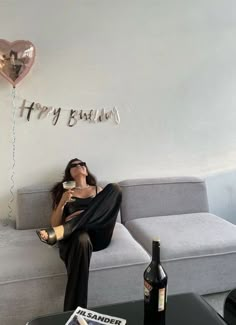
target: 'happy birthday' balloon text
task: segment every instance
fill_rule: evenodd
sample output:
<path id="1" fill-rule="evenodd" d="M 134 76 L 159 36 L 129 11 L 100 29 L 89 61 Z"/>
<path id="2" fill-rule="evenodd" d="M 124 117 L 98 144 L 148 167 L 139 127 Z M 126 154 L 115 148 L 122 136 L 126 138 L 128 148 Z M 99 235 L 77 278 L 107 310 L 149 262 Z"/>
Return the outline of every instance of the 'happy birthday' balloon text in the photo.
<path id="1" fill-rule="evenodd" d="M 52 116 L 52 124 L 55 126 L 60 118 L 62 111 L 67 111 L 69 114 L 67 124 L 70 128 L 76 125 L 78 121 L 84 121 L 92 123 L 103 122 L 109 120 L 113 120 L 116 124 L 120 123 L 119 113 L 116 106 L 109 110 L 105 110 L 104 108 L 98 109 L 82 110 L 84 109 L 75 109 L 65 110 L 61 108 L 56 108 L 49 106 L 44 106 L 39 103 L 32 102 L 30 105 L 27 105 L 26 99 L 24 99 L 21 106 L 19 107 L 20 111 L 20 117 L 26 116 L 27 121 L 30 121 L 32 113 L 37 114 L 37 119 L 41 119 Z"/>

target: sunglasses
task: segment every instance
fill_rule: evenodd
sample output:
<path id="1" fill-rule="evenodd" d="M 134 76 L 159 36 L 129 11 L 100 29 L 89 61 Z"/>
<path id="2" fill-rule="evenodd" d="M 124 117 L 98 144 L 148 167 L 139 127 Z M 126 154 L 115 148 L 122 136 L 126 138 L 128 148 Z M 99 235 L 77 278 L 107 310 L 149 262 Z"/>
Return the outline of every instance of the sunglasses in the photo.
<path id="1" fill-rule="evenodd" d="M 73 168 L 78 166 L 82 167 L 86 166 L 86 163 L 84 162 L 80 162 L 76 163 L 72 163 L 70 166 L 70 168 Z"/>

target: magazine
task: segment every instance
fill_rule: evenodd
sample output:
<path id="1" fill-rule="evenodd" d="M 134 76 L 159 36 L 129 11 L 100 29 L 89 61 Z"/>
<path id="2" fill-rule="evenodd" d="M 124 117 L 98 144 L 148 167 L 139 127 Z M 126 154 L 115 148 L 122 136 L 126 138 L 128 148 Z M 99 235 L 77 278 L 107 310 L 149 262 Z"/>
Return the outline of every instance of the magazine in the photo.
<path id="1" fill-rule="evenodd" d="M 65 325 L 99 325 L 103 324 L 110 325 L 124 325 L 126 324 L 126 320 L 121 318 L 116 317 L 95 312 L 96 311 L 89 310 L 81 307 L 77 307 Z"/>

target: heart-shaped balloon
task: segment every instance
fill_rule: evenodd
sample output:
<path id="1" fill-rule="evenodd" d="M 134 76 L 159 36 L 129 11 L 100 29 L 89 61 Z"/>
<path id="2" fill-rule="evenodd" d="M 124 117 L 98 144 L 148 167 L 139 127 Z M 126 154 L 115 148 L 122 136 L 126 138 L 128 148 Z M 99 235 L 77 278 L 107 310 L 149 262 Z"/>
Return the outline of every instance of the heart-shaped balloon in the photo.
<path id="1" fill-rule="evenodd" d="M 2 39 L 0 39 L 0 74 L 7 80 L 15 87 L 29 72 L 34 62 L 35 56 L 35 48 L 33 44 L 29 41 L 19 40 L 12 42 Z"/>

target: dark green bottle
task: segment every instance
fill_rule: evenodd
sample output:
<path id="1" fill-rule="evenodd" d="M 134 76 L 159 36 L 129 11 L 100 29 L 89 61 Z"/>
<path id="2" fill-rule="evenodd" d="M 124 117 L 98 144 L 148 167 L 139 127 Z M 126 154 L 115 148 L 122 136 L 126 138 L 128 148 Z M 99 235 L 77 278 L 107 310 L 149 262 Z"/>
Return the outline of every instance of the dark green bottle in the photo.
<path id="1" fill-rule="evenodd" d="M 166 306 L 167 300 L 167 284 L 168 280 L 167 275 L 160 262 L 160 239 L 155 239 L 157 240 L 153 240 L 152 247 L 152 260 L 151 262 L 144 272 L 144 320 L 145 324 L 165 325 Z"/>

